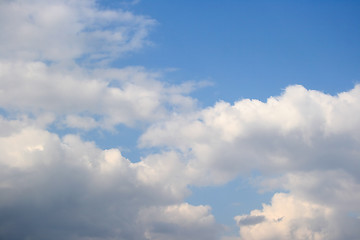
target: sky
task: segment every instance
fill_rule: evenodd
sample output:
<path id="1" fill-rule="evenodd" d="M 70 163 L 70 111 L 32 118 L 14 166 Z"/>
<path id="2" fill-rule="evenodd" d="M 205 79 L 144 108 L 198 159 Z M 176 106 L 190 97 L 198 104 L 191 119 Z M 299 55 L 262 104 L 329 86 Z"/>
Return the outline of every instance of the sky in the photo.
<path id="1" fill-rule="evenodd" d="M 186 1 L 145 0 L 123 1 L 99 0 L 1 0 L 0 7 L 0 239 L 141 240 L 289 240 L 357 240 L 360 233 L 360 47 L 360 3 L 356 1 L 260 1 L 214 1 Z"/>

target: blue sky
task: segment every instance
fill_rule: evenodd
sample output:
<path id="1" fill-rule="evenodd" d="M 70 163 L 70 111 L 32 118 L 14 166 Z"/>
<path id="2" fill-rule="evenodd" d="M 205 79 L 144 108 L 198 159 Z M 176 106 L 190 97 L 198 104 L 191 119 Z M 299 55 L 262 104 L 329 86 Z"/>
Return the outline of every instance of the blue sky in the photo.
<path id="1" fill-rule="evenodd" d="M 359 19 L 358 15 L 359 5 L 356 1 L 219 1 L 197 1 L 192 3 L 161 1 L 144 1 L 134 6 L 135 10 L 143 14 L 151 16 L 159 22 L 150 38 L 155 46 L 129 58 L 125 58 L 119 61 L 119 65 L 131 63 L 157 69 L 166 67 L 180 69 L 168 77 L 179 81 L 190 80 L 209 80 L 215 83 L 215 89 L 210 89 L 204 95 L 199 95 L 205 103 L 212 104 L 219 99 L 234 101 L 240 98 L 258 98 L 265 99 L 271 95 L 278 95 L 282 89 L 291 84 L 301 84 L 308 88 L 320 90 L 333 94 L 352 88 L 359 78 Z"/>
<path id="2" fill-rule="evenodd" d="M 72 1 L 15 0 L 0 2 L 0 153 L 0 239 L 114 239 L 179 240 L 310 239 L 323 240 L 358 239 L 360 226 L 360 138 L 360 21 L 358 1 L 181 1 L 148 0 L 132 1 L 89 0 Z"/>

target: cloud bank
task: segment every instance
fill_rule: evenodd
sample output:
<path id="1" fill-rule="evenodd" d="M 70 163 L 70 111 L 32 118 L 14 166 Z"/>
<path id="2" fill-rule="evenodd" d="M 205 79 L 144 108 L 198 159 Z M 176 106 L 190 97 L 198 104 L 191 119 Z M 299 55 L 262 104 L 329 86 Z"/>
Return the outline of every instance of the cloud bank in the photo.
<path id="1" fill-rule="evenodd" d="M 169 177 L 167 172 L 160 168 L 172 169 L 175 164 L 181 165 L 175 155 L 166 155 L 167 159 L 156 159 L 164 164 L 160 166 L 147 164 L 147 158 L 138 163 L 132 163 L 121 155 L 120 151 L 116 149 L 101 150 L 91 142 L 84 142 L 76 135 L 68 135 L 61 139 L 55 134 L 30 126 L 16 128 L 13 123 L 6 123 L 14 126 L 13 131 L 0 138 L 0 146 L 2 154 L 0 159 L 1 169 L 0 187 L 1 191 L 0 204 L 1 220 L 0 236 L 9 239 L 23 239 L 27 238 L 46 239 L 52 238 L 58 239 L 160 239 L 173 238 L 179 234 L 178 240 L 188 233 L 190 239 L 215 239 L 216 231 L 216 224 L 208 206 L 193 206 L 181 202 L 187 192 L 183 185 L 176 180 Z M 159 181 L 148 180 L 155 171 Z M 164 179 L 169 183 L 164 185 Z M 163 237 L 152 237 L 158 235 Z"/>
<path id="2" fill-rule="evenodd" d="M 141 136 L 140 143 L 142 147 L 162 147 L 180 152 L 189 159 L 186 170 L 192 184 L 200 185 L 222 184 L 240 175 L 250 177 L 252 171 L 260 171 L 261 177 L 253 180 L 261 191 L 284 191 L 289 193 L 278 193 L 274 195 L 271 205 L 264 205 L 263 210 L 255 210 L 249 214 L 235 217 L 240 229 L 240 239 L 354 239 L 358 236 L 360 223 L 359 218 L 360 209 L 358 205 L 360 184 L 359 159 L 360 155 L 359 122 L 360 88 L 357 84 L 354 89 L 333 96 L 314 90 L 308 90 L 301 86 L 289 86 L 279 97 L 270 97 L 265 103 L 257 100 L 244 99 L 234 103 L 218 102 L 215 106 L 204 109 L 195 113 L 176 116 L 171 119 L 154 124 Z"/>
<path id="3" fill-rule="evenodd" d="M 156 240 L 169 239 L 220 239 L 224 229 L 211 213 L 211 206 L 188 204 L 184 199 L 190 194 L 189 185 L 203 186 L 223 184 L 239 176 L 250 177 L 253 170 L 259 171 L 262 175 L 252 181 L 262 191 L 276 191 L 270 203 L 245 215 L 234 212 L 233 216 L 239 228 L 239 234 L 234 239 L 355 239 L 359 236 L 360 166 L 360 86 L 334 96 L 296 85 L 287 87 L 280 96 L 270 98 L 265 102 L 252 99 L 243 99 L 233 104 L 221 101 L 205 109 L 198 109 L 197 100 L 188 95 L 197 84 L 172 85 L 165 82 L 163 72 L 155 72 L 139 66 L 130 66 L 123 68 L 110 68 L 108 62 L 136 51 L 149 44 L 148 35 L 156 20 L 119 9 L 109 10 L 101 8 L 97 2 L 88 0 L 74 1 L 15 0 L 0 3 L 0 80 L 0 239 L 144 239 Z M 139 140 L 139 147 L 148 149 L 149 153 L 136 162 L 126 159 L 118 149 L 101 149 L 93 142 L 84 140 L 77 134 L 62 135 L 57 132 L 62 129 L 110 131 L 120 125 L 146 128 Z"/>

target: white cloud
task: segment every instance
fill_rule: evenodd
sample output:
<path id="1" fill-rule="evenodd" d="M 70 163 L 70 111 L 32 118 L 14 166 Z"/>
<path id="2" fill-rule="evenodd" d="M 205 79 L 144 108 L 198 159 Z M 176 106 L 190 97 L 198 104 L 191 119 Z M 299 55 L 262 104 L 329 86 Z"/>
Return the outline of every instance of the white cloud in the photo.
<path id="1" fill-rule="evenodd" d="M 166 117 L 169 113 L 168 105 L 180 111 L 187 111 L 193 109 L 196 105 L 196 100 L 186 96 L 188 90 L 186 85 L 182 91 L 180 85 L 175 92 L 173 86 L 160 82 L 160 73 L 150 72 L 140 67 L 129 67 L 122 69 L 96 69 L 91 71 L 76 67 L 72 69 L 64 68 L 56 65 L 48 66 L 41 62 L 0 62 L 0 107 L 12 111 L 19 111 L 29 114 L 54 113 L 66 126 L 87 129 L 97 127 L 110 128 L 120 123 L 129 125 L 133 125 L 137 122 L 149 122 Z"/>
<path id="2" fill-rule="evenodd" d="M 100 10 L 94 0 L 82 0 L 74 1 L 58 0 L 52 1 L 36 0 L 1 1 L 0 6 L 0 27 L 2 31 L 0 38 L 0 54 L 2 58 L 11 59 L 43 60 L 58 61 L 70 60 L 83 57 L 90 59 L 96 59 L 105 60 L 114 58 L 124 53 L 138 49 L 142 47 L 148 43 L 147 37 L 149 29 L 156 24 L 154 20 L 143 16 L 135 15 L 130 12 L 122 11 L 121 9 L 113 10 Z"/>
<path id="3" fill-rule="evenodd" d="M 356 219 L 350 219 L 333 209 L 325 205 L 316 204 L 303 199 L 301 197 L 283 193 L 276 193 L 273 198 L 270 205 L 263 204 L 263 210 L 254 210 L 248 215 L 236 216 L 235 219 L 240 228 L 240 239 L 247 239 L 266 240 L 279 239 L 283 240 L 287 239 L 302 240 L 326 240 L 355 239 L 358 235 L 358 229 L 360 222 Z"/>
<path id="4" fill-rule="evenodd" d="M 245 99 L 232 104 L 220 102 L 213 106 L 194 113 L 179 115 L 165 121 L 156 123 L 148 129 L 140 139 L 140 147 L 164 147 L 171 151 L 177 151 L 187 157 L 186 175 L 191 183 L 197 185 L 221 184 L 239 175 L 249 176 L 252 170 L 260 171 L 262 181 L 259 187 L 263 190 L 276 190 L 290 192 L 286 194 L 275 194 L 271 205 L 264 205 L 263 210 L 254 210 L 250 214 L 236 217 L 240 230 L 240 239 L 337 239 L 355 239 L 359 234 L 359 222 L 356 217 L 360 214 L 358 203 L 360 199 L 359 159 L 360 155 L 359 123 L 360 119 L 360 86 L 356 85 L 352 90 L 333 96 L 299 86 L 289 86 L 281 96 L 268 98 L 267 102 Z"/>
<path id="5" fill-rule="evenodd" d="M 259 186 L 266 190 L 270 190 L 279 189 L 291 192 L 293 194 L 301 198 L 306 199 L 317 204 L 329 206 L 335 209 L 340 210 L 345 213 L 352 213 L 360 216 L 360 208 L 359 204 L 360 198 L 360 185 L 359 176 L 356 174 L 352 175 L 350 171 L 347 172 L 343 170 L 337 169 L 335 170 L 330 170 L 298 172 L 290 172 L 280 177 L 263 179 Z"/>
<path id="6" fill-rule="evenodd" d="M 149 42 L 147 38 L 149 30 L 153 27 L 156 21 L 150 18 L 119 9 L 107 10 L 94 0 L 58 0 L 52 1 L 36 0 L 22 1 L 0 1 L 0 27 L 2 31 L 0 39 L 0 107 L 9 112 L 35 116 L 42 114 L 52 114 L 58 126 L 84 129 L 87 130 L 98 127 L 110 129 L 119 124 L 134 125 L 139 122 L 149 122 L 163 118 L 170 114 L 169 109 L 177 112 L 186 111 L 193 108 L 196 104 L 195 100 L 187 96 L 191 88 L 189 84 L 174 86 L 161 82 L 161 72 L 149 72 L 141 67 L 128 67 L 121 69 L 114 69 L 107 67 L 107 63 L 128 52 L 134 51 L 143 47 Z"/>
<path id="7" fill-rule="evenodd" d="M 188 192 L 177 180 L 172 181 L 170 175 L 177 175 L 177 160 L 170 161 L 162 160 L 162 166 L 147 164 L 144 171 L 144 162 L 132 163 L 121 155 L 120 151 L 116 149 L 102 150 L 96 147 L 94 143 L 82 141 L 78 136 L 68 135 L 61 139 L 56 135 L 24 123 L 5 136 L 0 136 L 0 189 L 1 193 L 0 198 L 0 237 L 8 239 L 22 239 L 26 238 L 47 239 L 151 239 L 181 239 L 182 235 L 189 239 L 208 239 L 204 236 L 214 239 L 213 233 L 217 232 L 217 226 L 208 206 L 193 206 L 180 202 Z M 147 172 L 156 172 L 161 181 L 149 182 Z M 165 232 L 157 227 L 162 223 L 170 225 L 175 232 Z M 157 221 L 150 221 L 153 217 Z M 161 171 L 161 167 L 167 170 Z"/>
<path id="8" fill-rule="evenodd" d="M 266 103 L 255 100 L 244 99 L 231 105 L 225 102 L 219 102 L 214 106 L 195 113 L 179 115 L 167 121 L 156 123 L 146 131 L 140 140 L 140 147 L 167 147 L 171 149 L 178 149 L 191 158 L 189 165 L 194 173 L 198 172 L 200 179 L 204 179 L 205 183 L 220 183 L 228 180 L 240 173 L 245 173 L 253 169 L 258 169 L 269 174 L 280 173 L 293 170 L 326 169 L 334 169 L 341 168 L 354 174 L 358 174 L 359 164 L 357 160 L 360 155 L 359 127 L 360 115 L 360 87 L 356 86 L 352 91 L 342 93 L 337 96 L 331 96 L 317 91 L 307 90 L 300 86 L 289 86 L 281 96 L 269 98 Z"/>
<path id="9" fill-rule="evenodd" d="M 289 194 L 275 194 L 271 205 L 264 205 L 263 210 L 254 210 L 250 214 L 236 217 L 240 230 L 240 237 L 248 239 L 354 239 L 358 234 L 358 219 L 346 214 L 359 214 L 359 188 L 358 167 L 359 145 L 357 120 L 359 116 L 359 87 L 333 97 L 316 91 L 309 91 L 298 86 L 288 88 L 281 97 L 269 99 L 267 103 L 245 100 L 236 103 L 232 106 L 224 102 L 198 112 L 172 116 L 169 120 L 156 123 L 142 136 L 142 146 L 165 147 L 166 151 L 144 157 L 137 163 L 132 163 L 123 157 L 117 149 L 99 150 L 93 143 L 81 141 L 78 137 L 70 135 L 60 139 L 56 135 L 40 129 L 53 115 L 45 115 L 38 121 L 1 119 L 1 129 L 8 129 L 0 138 L 2 171 L 1 190 L 4 194 L 0 205 L 15 222 L 2 221 L 7 223 L 2 235 L 16 237 L 12 224 L 30 230 L 19 237 L 27 235 L 45 238 L 57 231 L 71 239 L 83 239 L 87 236 L 100 236 L 104 239 L 114 237 L 144 239 L 201 239 L 208 239 L 219 231 L 207 206 L 189 206 L 181 202 L 188 193 L 187 184 L 211 184 L 224 182 L 239 174 L 243 174 L 252 169 L 259 169 L 267 175 L 277 174 L 281 177 L 270 179 L 265 176 L 261 187 L 286 190 Z M 99 70 L 107 82 L 102 89 L 115 88 L 120 90 L 127 89 L 121 84 L 149 84 L 143 79 L 150 79 L 145 71 L 138 73 L 132 68 L 120 70 Z M 28 211 L 27 205 L 35 211 L 44 211 L 42 218 L 50 223 L 48 232 L 39 231 L 42 220 L 26 219 L 17 209 Z M 51 222 L 69 223 L 54 230 Z M 153 88 L 165 89 L 164 85 L 154 81 Z M 81 120 L 67 115 L 70 122 Z M 170 86 L 169 95 L 178 93 Z M 65 109 L 62 114 L 72 114 Z M 88 219 L 97 219 L 90 224 Z M 67 217 L 62 215 L 71 212 Z"/>
<path id="10" fill-rule="evenodd" d="M 185 165 L 175 152 L 146 156 L 136 164 L 123 157 L 118 149 L 100 149 L 92 142 L 85 142 L 75 135 L 67 135 L 62 138 L 45 130 L 51 124 L 66 128 L 79 128 L 87 130 L 98 127 L 110 129 L 119 124 L 134 125 L 139 122 L 146 124 L 195 107 L 197 101 L 187 96 L 195 84 L 191 83 L 175 86 L 161 82 L 161 73 L 148 71 L 141 67 L 130 67 L 115 69 L 106 67 L 106 63 L 128 52 L 136 50 L 147 44 L 148 31 L 155 23 L 153 19 L 120 10 L 102 10 L 93 0 L 57 0 L 53 1 L 35 0 L 26 1 L 18 0 L 0 2 L 0 25 L 2 32 L 0 39 L 0 108 L 6 112 L 0 117 L 0 213 L 0 237 L 8 239 L 23 239 L 27 238 L 46 239 L 152 239 L 164 234 L 155 229 L 153 222 L 146 220 L 145 214 L 150 214 L 151 209 L 164 209 L 162 219 L 158 218 L 158 223 L 172 216 L 185 220 L 192 219 L 193 224 L 185 225 L 175 219 L 172 224 L 179 232 L 165 235 L 174 239 L 183 236 L 195 239 L 210 235 L 204 231 L 215 233 L 216 224 L 209 208 L 204 206 L 193 206 L 181 202 L 189 192 L 187 188 L 188 180 L 182 181 Z M 88 68 L 93 62 L 97 63 L 97 68 Z"/>
<path id="11" fill-rule="evenodd" d="M 196 100 L 187 95 L 201 84 L 187 83 L 173 86 L 162 81 L 162 73 L 148 71 L 141 67 L 109 68 L 106 64 L 122 55 L 140 49 L 149 43 L 148 32 L 157 23 L 153 19 L 121 10 L 101 10 L 95 0 L 13 0 L 0 1 L 0 109 L 6 111 L 0 118 L 0 238 L 13 239 L 167 239 L 218 239 L 217 233 L 221 230 L 216 223 L 209 206 L 193 206 L 182 201 L 189 194 L 188 185 L 207 185 L 224 183 L 240 174 L 248 176 L 252 170 L 259 170 L 263 175 L 259 188 L 289 192 L 275 194 L 271 203 L 249 214 L 235 217 L 240 228 L 240 239 L 355 239 L 359 236 L 360 166 L 360 85 L 355 86 L 352 90 L 333 96 L 299 86 L 289 86 L 281 96 L 268 98 L 267 102 L 245 99 L 232 104 L 222 101 L 207 109 L 196 110 Z M 140 162 L 134 163 L 123 157 L 118 149 L 100 149 L 92 142 L 85 142 L 75 135 L 60 136 L 45 130 L 51 123 L 60 128 L 75 128 L 89 130 L 95 128 L 111 129 L 120 124 L 135 126 L 139 123 L 144 127 L 151 125 L 141 137 L 139 146 L 158 151 L 141 158 Z M 235 239 L 230 235 L 222 239 Z"/>

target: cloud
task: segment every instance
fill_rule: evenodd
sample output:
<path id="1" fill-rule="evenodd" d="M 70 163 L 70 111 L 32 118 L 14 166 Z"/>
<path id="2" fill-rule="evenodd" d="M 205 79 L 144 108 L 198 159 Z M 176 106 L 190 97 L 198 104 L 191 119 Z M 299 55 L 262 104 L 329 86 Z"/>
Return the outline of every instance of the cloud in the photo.
<path id="1" fill-rule="evenodd" d="M 147 17 L 134 14 L 120 9 L 112 10 L 99 9 L 97 3 L 93 0 L 87 0 L 71 1 L 59 0 L 51 1 L 35 0 L 25 1 L 20 0 L 16 1 L 1 1 L 0 6 L 0 27 L 2 31 L 0 38 L 0 54 L 2 58 L 9 59 L 60 61 L 66 61 L 86 57 L 86 61 L 93 60 L 109 60 L 117 57 L 125 53 L 139 49 L 148 44 L 147 36 L 150 28 L 154 26 L 155 20 Z"/>
<path id="2" fill-rule="evenodd" d="M 296 103 L 292 99 L 295 89 L 286 90 L 283 95 L 266 103 L 243 100 L 232 106 L 224 102 L 200 111 L 172 117 L 167 121 L 154 124 L 142 137 L 144 146 L 166 146 L 168 150 L 143 157 L 139 163 L 133 163 L 123 157 L 117 149 L 100 150 L 92 142 L 83 142 L 78 136 L 70 135 L 60 138 L 55 134 L 41 129 L 42 124 L 26 118 L 17 120 L 1 119 L 1 129 L 8 129 L 0 139 L 1 153 L 1 189 L 3 193 L 0 206 L 4 212 L 2 235 L 15 238 L 29 236 L 44 239 L 56 233 L 71 239 L 84 239 L 93 235 L 105 239 L 113 237 L 147 239 L 206 239 L 216 238 L 219 229 L 207 206 L 192 206 L 182 202 L 189 192 L 186 187 L 190 184 L 211 184 L 223 182 L 238 174 L 246 174 L 246 170 L 259 169 L 265 173 L 260 188 L 285 190 L 290 193 L 278 193 L 274 195 L 271 205 L 264 205 L 262 210 L 254 210 L 248 215 L 236 216 L 236 220 L 240 228 L 240 238 L 248 239 L 351 239 L 358 234 L 358 219 L 347 214 L 359 214 L 358 202 L 359 182 L 356 165 L 358 140 L 356 133 L 357 125 L 351 121 L 345 128 L 341 123 L 349 120 L 337 115 L 338 108 L 346 115 L 344 103 L 356 119 L 358 87 L 334 97 L 313 91 L 306 91 L 300 86 Z M 300 118 L 307 116 L 306 120 L 292 119 L 291 127 L 285 125 L 289 120 L 280 114 L 284 104 Z M 331 109 L 326 115 L 321 107 L 309 113 L 308 109 L 314 108 L 311 104 Z M 285 161 L 279 161 L 272 155 L 284 154 Z M 264 112 L 282 116 L 270 120 Z M 15 226 L 25 229 L 23 235 L 15 231 Z M 254 161 L 249 162 L 242 156 L 252 156 Z M 48 231 L 40 231 L 46 222 Z M 40 123 L 52 118 L 45 115 Z M 301 108 L 304 99 L 309 107 Z M 321 130 L 317 128 L 319 122 L 323 124 Z M 276 178 L 268 178 L 273 174 L 278 174 Z M 256 111 L 256 118 L 250 116 Z M 37 211 L 42 213 L 38 219 Z M 323 104 L 323 99 L 330 105 Z M 234 133 L 229 130 L 232 125 Z"/>
<path id="3" fill-rule="evenodd" d="M 355 239 L 359 236 L 360 166 L 360 86 L 334 96 L 297 85 L 287 87 L 280 96 L 271 97 L 265 102 L 252 99 L 243 99 L 232 104 L 222 101 L 204 109 L 197 109 L 197 101 L 188 94 L 202 83 L 167 84 L 161 71 L 150 71 L 138 65 L 112 69 L 108 63 L 124 55 L 138 50 L 149 44 L 148 33 L 157 22 L 150 18 L 119 9 L 107 10 L 92 0 L 28 0 L 5 1 L 0 2 L 0 111 L 0 239 L 154 239 L 218 239 L 222 229 L 216 222 L 209 206 L 189 204 L 183 201 L 190 193 L 188 186 L 222 184 L 240 175 L 248 178 L 253 170 L 262 173 L 255 185 L 261 190 L 286 191 L 274 195 L 270 204 L 264 204 L 262 209 L 235 217 L 240 236 L 229 236 L 222 239 Z M 148 148 L 148 153 L 135 163 L 124 157 L 118 149 L 101 149 L 93 142 L 85 141 L 76 135 L 59 136 L 55 131 L 65 128 L 89 130 L 96 128 L 111 130 L 121 123 L 129 127 L 141 126 L 145 131 L 139 140 L 139 147 Z M 50 125 L 55 132 L 48 131 Z"/>
<path id="4" fill-rule="evenodd" d="M 360 181 L 359 148 L 360 88 L 357 84 L 352 90 L 333 96 L 318 91 L 308 90 L 301 86 L 289 86 L 279 97 L 271 97 L 265 102 L 247 99 L 236 102 L 232 105 L 226 102 L 219 102 L 213 106 L 197 112 L 175 116 L 169 120 L 153 124 L 140 138 L 140 146 L 166 148 L 172 151 L 177 151 L 187 157 L 186 173 L 191 184 L 198 185 L 222 184 L 237 176 L 251 176 L 251 171 L 258 171 L 261 175 L 256 186 L 263 191 L 285 191 L 289 193 L 278 193 L 274 195 L 271 205 L 264 205 L 262 210 L 254 210 L 248 215 L 242 215 L 235 218 L 240 228 L 240 239 L 355 239 L 359 234 L 359 220 L 360 210 L 358 206 Z"/>
<path id="5" fill-rule="evenodd" d="M 170 114 L 170 111 L 188 111 L 196 107 L 196 101 L 186 95 L 189 91 L 188 86 L 172 86 L 160 81 L 161 73 L 147 71 L 141 67 L 129 67 L 121 69 L 104 68 L 89 70 L 78 67 L 72 69 L 56 66 L 48 66 L 42 62 L 10 62 L 2 61 L 0 65 L 0 75 L 1 79 L 0 86 L 0 107 L 9 111 L 22 112 L 26 114 L 38 115 L 42 113 L 54 113 L 59 121 L 67 127 L 89 129 L 97 127 L 110 129 L 118 124 L 134 125 L 138 122 L 149 122 L 163 118 Z"/>
<path id="6" fill-rule="evenodd" d="M 182 156 L 174 152 L 147 155 L 140 162 L 134 163 L 123 157 L 118 149 L 99 149 L 94 142 L 86 142 L 76 135 L 59 136 L 46 130 L 51 124 L 55 130 L 63 128 L 72 128 L 88 130 L 95 128 L 113 129 L 118 124 L 133 126 L 140 123 L 145 125 L 181 112 L 192 111 L 196 106 L 196 101 L 187 95 L 197 84 L 187 83 L 175 86 L 162 81 L 162 72 L 153 72 L 140 67 L 110 68 L 107 63 L 125 54 L 139 49 L 148 44 L 147 35 L 156 22 L 152 19 L 121 10 L 106 10 L 91 0 L 71 1 L 59 0 L 51 1 L 35 0 L 1 1 L 0 6 L 0 25 L 2 32 L 0 39 L 0 106 L 2 113 L 0 119 L 0 193 L 0 238 L 13 239 L 136 239 L 179 238 L 184 235 L 189 239 L 214 238 L 218 228 L 208 206 L 193 206 L 182 201 L 190 193 L 187 188 L 188 180 L 183 178 L 185 166 Z M 173 218 L 171 227 L 175 232 L 164 233 L 158 226 Z M 164 213 L 154 223 L 148 217 L 154 214 L 154 208 Z M 182 224 L 182 220 L 191 220 L 193 224 Z"/>
<path id="7" fill-rule="evenodd" d="M 96 147 L 94 143 L 82 141 L 78 136 L 70 135 L 60 138 L 55 134 L 28 125 L 15 128 L 5 136 L 0 137 L 0 149 L 2 153 L 0 159 L 0 193 L 0 237 L 8 239 L 22 239 L 26 238 L 47 239 L 151 239 L 163 239 L 167 236 L 172 239 L 179 239 L 184 236 L 194 239 L 204 239 L 205 235 L 210 237 L 217 232 L 217 226 L 208 206 L 194 206 L 181 202 L 188 192 L 182 185 L 168 177 L 171 173 L 177 170 L 174 166 L 181 165 L 176 159 L 169 161 L 162 160 L 162 166 L 148 164 L 144 171 L 144 163 L 132 163 L 121 155 L 120 151 L 116 149 L 102 150 Z M 155 172 L 160 179 L 168 179 L 167 184 L 163 181 L 149 182 L 147 172 Z M 169 224 L 173 232 L 165 233 L 160 224 Z M 168 170 L 160 172 L 160 167 Z M 169 160 L 172 156 L 167 156 Z"/>
<path id="8" fill-rule="evenodd" d="M 235 219 L 240 228 L 240 239 L 254 239 L 258 240 L 283 239 L 293 239 L 298 240 L 302 239 L 317 240 L 327 239 L 331 240 L 338 239 L 355 239 L 358 235 L 358 229 L 360 222 L 356 219 L 348 219 L 335 209 L 313 203 L 291 194 L 278 193 L 274 195 L 270 205 L 263 204 L 263 210 L 254 210 L 248 215 L 236 216 Z M 261 216 L 261 221 L 255 221 Z M 249 220 L 252 223 L 248 224 Z"/>
<path id="9" fill-rule="evenodd" d="M 356 86 L 351 90 L 335 96 L 328 95 L 318 91 L 308 90 L 301 86 L 289 86 L 281 96 L 268 98 L 267 102 L 246 99 L 236 102 L 232 105 L 225 102 L 218 102 L 215 106 L 204 109 L 195 113 L 178 115 L 167 121 L 157 122 L 144 133 L 140 140 L 140 147 L 165 147 L 179 150 L 191 158 L 189 166 L 204 184 L 226 182 L 240 173 L 245 174 L 256 168 L 267 174 L 279 174 L 289 171 L 303 170 L 342 169 L 358 176 L 359 162 L 356 160 L 360 157 L 358 135 L 360 131 L 358 123 L 360 119 L 360 87 Z"/>
<path id="10" fill-rule="evenodd" d="M 0 108 L 5 109 L 7 116 L 14 113 L 35 116 L 42 114 L 53 114 L 53 121 L 47 124 L 56 122 L 55 126 L 84 129 L 103 128 L 111 129 L 120 123 L 133 126 L 137 123 L 149 122 L 160 119 L 170 114 L 169 110 L 186 111 L 193 108 L 197 101 L 187 96 L 191 89 L 190 84 L 175 86 L 162 82 L 161 72 L 151 72 L 141 67 L 109 68 L 108 63 L 126 53 L 133 52 L 149 44 L 148 35 L 151 28 L 156 24 L 156 20 L 119 9 L 106 9 L 93 0 L 83 0 L 77 1 L 57 0 L 53 1 L 35 0 L 25 1 L 17 0 L 15 1 L 0 1 L 0 27 L 2 31 L 0 38 Z"/>
<path id="11" fill-rule="evenodd" d="M 359 175 L 356 174 L 352 175 L 350 171 L 346 171 L 338 169 L 333 170 L 309 171 L 293 172 L 287 173 L 279 177 L 269 178 L 263 179 L 259 185 L 260 189 L 271 190 L 279 189 L 290 192 L 295 195 L 302 198 L 307 199 L 318 204 L 323 205 L 330 206 L 344 212 L 352 212 L 360 215 L 360 208 L 358 204 L 360 200 L 360 186 Z"/>

